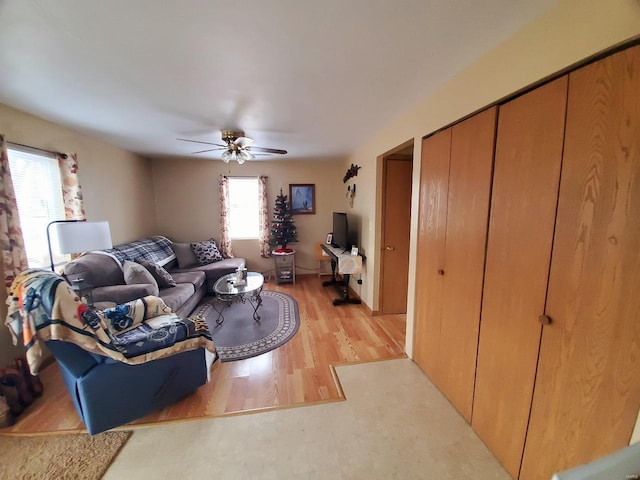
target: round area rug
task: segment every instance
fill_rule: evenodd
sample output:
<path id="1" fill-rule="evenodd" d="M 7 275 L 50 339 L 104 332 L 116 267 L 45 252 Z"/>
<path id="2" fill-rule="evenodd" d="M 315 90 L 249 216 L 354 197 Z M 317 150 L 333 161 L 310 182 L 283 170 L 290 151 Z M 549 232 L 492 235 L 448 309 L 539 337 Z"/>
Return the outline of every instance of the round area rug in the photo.
<path id="1" fill-rule="evenodd" d="M 224 306 L 212 297 L 208 298 L 192 313 L 191 317 L 197 316 L 205 318 L 221 361 L 225 362 L 245 359 L 265 353 L 282 345 L 291 339 L 298 330 L 300 323 L 297 304 L 294 298 L 284 293 L 271 291 L 261 291 L 262 305 L 257 309 L 261 320 L 255 321 L 253 317 L 253 307 L 248 301 L 244 303 L 235 303 L 221 311 L 225 321 L 217 326 L 218 311 Z"/>

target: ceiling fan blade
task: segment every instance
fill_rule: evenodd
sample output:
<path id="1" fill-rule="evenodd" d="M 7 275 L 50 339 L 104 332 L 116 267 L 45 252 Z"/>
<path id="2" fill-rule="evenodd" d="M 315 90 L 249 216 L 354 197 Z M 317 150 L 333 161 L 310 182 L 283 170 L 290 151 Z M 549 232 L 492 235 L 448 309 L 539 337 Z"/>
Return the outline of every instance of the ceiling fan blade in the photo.
<path id="1" fill-rule="evenodd" d="M 208 145 L 212 145 L 220 147 L 227 148 L 227 147 L 228 146 L 215 143 L 201 141 L 186 139 L 181 138 L 177 138 L 177 140 L 182 141 L 204 144 Z"/>
<path id="2" fill-rule="evenodd" d="M 287 150 L 276 149 L 261 147 L 253 146 L 247 147 L 247 149 L 251 151 L 252 151 L 256 150 L 267 153 L 276 154 L 287 154 Z"/>
<path id="3" fill-rule="evenodd" d="M 252 145 L 254 141 L 252 138 L 246 137 L 239 137 L 235 139 L 233 143 L 235 143 L 238 147 L 242 148 L 246 148 L 251 146 Z"/>
<path id="4" fill-rule="evenodd" d="M 190 154 L 196 154 L 209 152 L 214 151 L 226 150 L 227 148 L 228 147 L 224 147 L 222 148 L 217 148 L 209 149 L 193 152 Z"/>

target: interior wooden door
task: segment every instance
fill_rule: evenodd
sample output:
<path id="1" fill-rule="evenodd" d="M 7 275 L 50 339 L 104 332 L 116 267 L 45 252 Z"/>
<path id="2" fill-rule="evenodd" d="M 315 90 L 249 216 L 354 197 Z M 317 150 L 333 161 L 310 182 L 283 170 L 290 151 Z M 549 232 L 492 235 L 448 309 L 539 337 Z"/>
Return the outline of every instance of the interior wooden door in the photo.
<path id="1" fill-rule="evenodd" d="M 434 277 L 442 276 L 444 280 L 442 303 L 442 316 L 439 339 L 438 371 L 436 385 L 467 420 L 471 422 L 483 280 L 496 124 L 497 107 L 492 107 L 452 127 L 445 251 L 445 265 L 441 276 L 435 269 L 431 273 Z"/>
<path id="2" fill-rule="evenodd" d="M 567 87 L 567 80 L 565 76 L 517 98 L 500 107 L 498 125 L 480 333 L 472 427 L 514 479 L 518 476 L 526 434 L 537 363 L 541 328 L 538 318 L 545 305 L 562 157 Z"/>
<path id="3" fill-rule="evenodd" d="M 412 158 L 406 159 L 394 158 L 385 158 L 384 173 L 383 230 L 381 273 L 381 281 L 380 310 L 382 314 L 391 314 L 406 313 L 406 309 L 408 285 L 409 247 L 411 207 Z"/>
<path id="4" fill-rule="evenodd" d="M 419 210 L 415 304 L 414 351 L 414 360 L 432 380 L 436 381 L 441 321 L 443 277 L 435 273 L 444 268 L 445 235 L 446 229 L 450 150 L 451 146 L 451 127 L 424 139 L 422 143 L 420 182 Z"/>
<path id="5" fill-rule="evenodd" d="M 553 473 L 610 453 L 628 444 L 640 404 L 640 97 L 640 47 L 633 47 L 571 73 L 564 158 L 546 313 L 552 322 L 544 328 L 529 428 L 520 479 L 550 478 Z"/>

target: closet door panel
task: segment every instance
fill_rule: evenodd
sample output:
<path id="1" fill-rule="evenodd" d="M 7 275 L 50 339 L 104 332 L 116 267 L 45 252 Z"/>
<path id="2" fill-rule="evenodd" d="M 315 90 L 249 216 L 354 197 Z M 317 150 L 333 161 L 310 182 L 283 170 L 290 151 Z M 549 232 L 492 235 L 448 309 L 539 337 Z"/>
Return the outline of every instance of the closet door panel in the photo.
<path id="1" fill-rule="evenodd" d="M 523 95 L 500 107 L 499 116 L 480 333 L 472 427 L 513 477 L 517 478 L 522 457 L 534 383 L 541 331 L 538 317 L 544 311 L 555 220 L 562 155 L 567 89 L 567 80 L 565 76 Z"/>
<path id="2" fill-rule="evenodd" d="M 444 256 L 449 175 L 449 166 L 451 139 L 451 129 L 449 128 L 424 139 L 422 143 L 419 209 L 419 223 L 417 253 L 416 294 L 416 315 L 414 339 L 414 359 L 424 372 L 434 381 L 436 380 L 441 320 L 443 277 L 436 273 L 444 267 Z"/>
<path id="3" fill-rule="evenodd" d="M 546 312 L 553 322 L 544 328 L 529 429 L 521 474 L 522 479 L 550 478 L 553 472 L 574 466 L 612 452 L 628 444 L 640 404 L 640 94 L 640 47 L 634 47 L 571 73 L 564 158 L 551 272 Z"/>
<path id="4" fill-rule="evenodd" d="M 439 371 L 437 385 L 450 401 L 469 422 L 471 421 L 483 280 L 496 125 L 497 107 L 493 107 L 453 126 L 452 131 L 447 217 L 442 318 L 440 333 L 440 352 L 438 366 Z"/>

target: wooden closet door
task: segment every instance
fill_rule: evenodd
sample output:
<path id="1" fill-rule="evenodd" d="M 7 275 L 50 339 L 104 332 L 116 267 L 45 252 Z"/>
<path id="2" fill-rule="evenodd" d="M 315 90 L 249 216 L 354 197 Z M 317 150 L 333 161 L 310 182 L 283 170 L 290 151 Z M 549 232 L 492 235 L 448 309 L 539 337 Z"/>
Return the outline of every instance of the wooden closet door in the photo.
<path id="1" fill-rule="evenodd" d="M 452 129 L 445 252 L 444 281 L 438 362 L 437 385 L 461 414 L 470 422 L 472 410 L 484 269 L 497 112 L 497 107 L 493 107 L 451 127 Z"/>
<path id="2" fill-rule="evenodd" d="M 562 177 L 546 313 L 552 322 L 544 327 L 529 429 L 521 474 L 522 480 L 550 478 L 553 472 L 584 463 L 624 447 L 629 443 L 640 402 L 640 48 L 634 47 L 571 73 Z"/>
<path id="3" fill-rule="evenodd" d="M 450 150 L 451 144 L 451 129 L 449 128 L 424 139 L 422 143 L 419 208 L 419 223 L 417 253 L 416 292 L 414 346 L 414 360 L 433 381 L 436 381 L 441 317 L 443 277 L 434 273 L 444 268 L 445 233 L 446 229 Z"/>
<path id="4" fill-rule="evenodd" d="M 562 154 L 567 88 L 567 80 L 565 76 L 519 97 L 500 107 L 499 114 L 487 253 L 472 426 L 479 436 L 513 477 L 517 478 L 521 462 L 534 383 L 541 331 L 538 317 L 544 309 L 554 228 Z"/>

